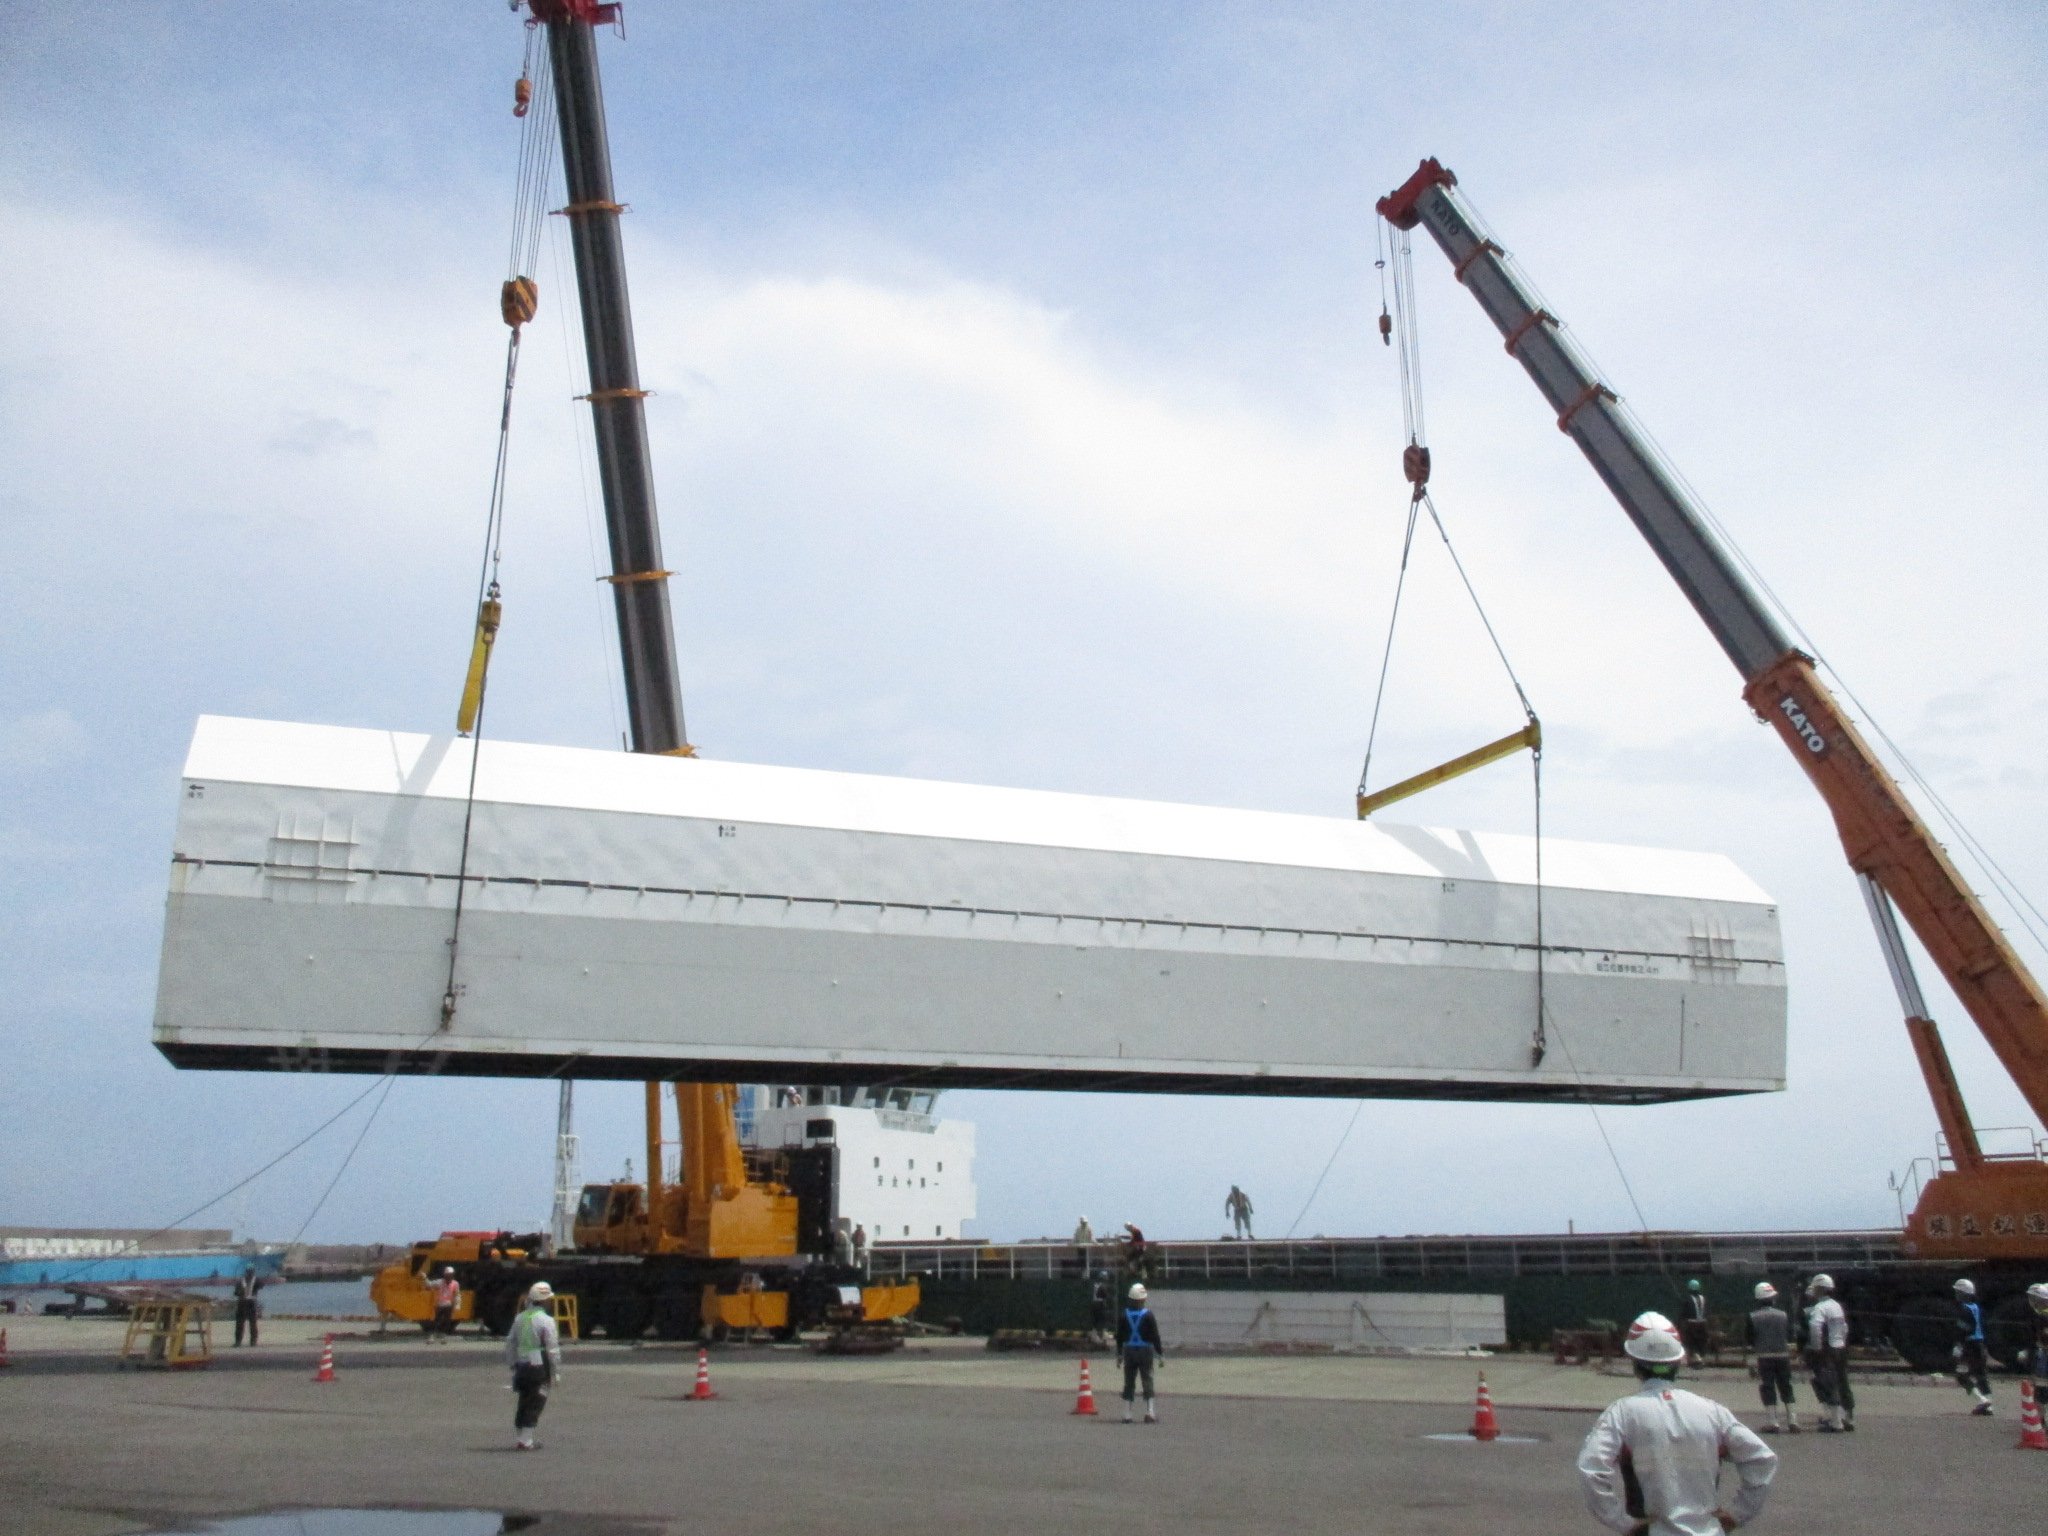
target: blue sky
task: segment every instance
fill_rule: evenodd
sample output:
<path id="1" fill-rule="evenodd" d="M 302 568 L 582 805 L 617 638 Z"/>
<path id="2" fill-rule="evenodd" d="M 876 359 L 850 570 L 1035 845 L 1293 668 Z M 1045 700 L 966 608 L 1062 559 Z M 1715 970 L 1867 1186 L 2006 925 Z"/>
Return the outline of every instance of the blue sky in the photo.
<path id="1" fill-rule="evenodd" d="M 1703 18 L 1628 6 L 639 4 L 601 49 L 636 310 L 693 737 L 717 757 L 1345 815 L 1358 769 L 1403 506 L 1394 370 L 1376 338 L 1371 204 L 1427 154 L 1439 155 L 1881 720 L 2030 890 L 2044 872 L 2043 522 L 2045 25 L 2033 6 L 1723 6 Z M 144 1225 L 176 1216 L 271 1156 L 360 1090 L 357 1081 L 173 1073 L 146 1043 L 178 764 L 201 711 L 436 730 L 455 706 L 495 423 L 521 29 L 497 1 L 364 7 L 30 6 L 1 54 L 0 577 L 0 1221 Z M 1819 803 L 1739 702 L 1737 681 L 1431 249 L 1417 252 L 1437 495 L 1549 730 L 1547 825 L 1560 835 L 1728 852 L 1783 902 L 1793 989 L 1791 1090 L 1754 1101 L 1611 1113 L 1606 1121 L 1645 1217 L 1658 1227 L 1887 1223 L 1886 1179 L 1934 1136 L 1875 948 Z M 1209 1233 L 1235 1180 L 1284 1228 L 1352 1116 L 1350 1105 L 958 1094 L 947 1102 L 981 1124 L 984 1230 L 1003 1237 L 1132 1219 L 1165 1234 Z M 589 469 L 558 248 L 521 378 L 493 732 L 599 746 L 617 738 L 616 672 L 590 554 Z M 1625 1228 L 1637 1215 L 1586 1111 L 1367 1105 L 1301 1231 Z M 526 1085 L 400 1082 L 309 1234 L 387 1239 L 544 1213 L 553 1098 Z M 1381 741 L 1390 773 L 1445 758 L 1516 724 L 1512 702 L 1439 563 L 1416 573 Z M 355 1133 L 349 1119 L 213 1216 L 276 1238 L 304 1223 Z M 1506 767 L 1437 794 L 1415 819 L 1521 831 L 1527 779 Z M 584 1092 L 586 1167 L 610 1173 L 638 1138 L 633 1089 Z M 1980 1121 L 2023 1119 L 2017 1099 L 1946 998 L 1941 1012 Z"/>

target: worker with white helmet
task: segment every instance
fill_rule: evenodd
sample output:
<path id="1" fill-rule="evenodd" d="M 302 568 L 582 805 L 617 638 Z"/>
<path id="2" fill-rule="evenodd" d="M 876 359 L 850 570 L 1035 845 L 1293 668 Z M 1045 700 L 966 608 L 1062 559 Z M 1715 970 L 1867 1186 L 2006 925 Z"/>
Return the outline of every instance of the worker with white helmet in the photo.
<path id="1" fill-rule="evenodd" d="M 1816 1274 L 1808 1283 L 1808 1359 L 1812 1372 L 1815 1393 L 1824 1408 L 1816 1429 L 1825 1433 L 1854 1430 L 1854 1397 L 1848 1374 L 1848 1324 L 1845 1310 L 1834 1294 L 1836 1284 L 1828 1274 Z"/>
<path id="2" fill-rule="evenodd" d="M 1969 1278 L 1960 1278 L 1953 1285 L 1957 1339 L 1953 1353 L 1957 1384 L 1974 1397 L 1972 1413 L 1977 1416 L 1991 1416 L 1994 1410 L 1989 1390 L 1987 1350 L 1982 1311 L 1976 1299 L 1976 1288 Z"/>
<path id="3" fill-rule="evenodd" d="M 1647 1311 L 1631 1324 L 1624 1346 L 1641 1384 L 1636 1392 L 1608 1406 L 1582 1445 L 1577 1464 L 1589 1511 L 1606 1526 L 1632 1536 L 1715 1536 L 1749 1522 L 1761 1512 L 1779 1458 L 1724 1405 L 1677 1387 L 1674 1379 L 1687 1354 L 1675 1325 L 1662 1314 Z M 1722 1462 L 1733 1464 L 1738 1485 L 1724 1506 L 1719 1495 Z"/>
<path id="4" fill-rule="evenodd" d="M 517 1398 L 515 1417 L 515 1450 L 538 1450 L 533 1434 L 552 1390 L 560 1378 L 559 1334 L 551 1306 L 554 1291 L 546 1281 L 535 1282 L 526 1294 L 526 1304 L 514 1319 L 507 1338 L 507 1358 L 512 1370 L 512 1385 Z"/>
<path id="5" fill-rule="evenodd" d="M 460 1302 L 461 1288 L 454 1266 L 444 1265 L 439 1276 L 430 1287 L 434 1310 L 433 1319 L 426 1332 L 430 1342 L 446 1343 L 456 1330 L 455 1314 Z"/>
<path id="6" fill-rule="evenodd" d="M 2032 1315 L 2033 1331 L 2030 1368 L 2035 1381 L 2038 1401 L 2043 1393 L 2048 1393 L 2048 1281 L 2030 1285 L 2026 1293 Z"/>
<path id="7" fill-rule="evenodd" d="M 1123 1368 L 1123 1422 L 1132 1422 L 1135 1391 L 1141 1382 L 1145 1403 L 1144 1421 L 1148 1424 L 1158 1423 L 1155 1390 L 1155 1367 L 1164 1368 L 1164 1348 L 1156 1317 L 1148 1307 L 1149 1293 L 1144 1283 L 1134 1283 L 1129 1287 L 1126 1306 L 1117 1325 L 1115 1338 L 1118 1359 Z"/>
<path id="8" fill-rule="evenodd" d="M 1755 1365 L 1762 1403 L 1768 1415 L 1765 1432 L 1801 1432 L 1796 1413 L 1790 1356 L 1790 1318 L 1785 1310 L 1776 1305 L 1777 1289 L 1767 1280 L 1754 1287 L 1755 1307 L 1747 1317 L 1747 1334 Z"/>

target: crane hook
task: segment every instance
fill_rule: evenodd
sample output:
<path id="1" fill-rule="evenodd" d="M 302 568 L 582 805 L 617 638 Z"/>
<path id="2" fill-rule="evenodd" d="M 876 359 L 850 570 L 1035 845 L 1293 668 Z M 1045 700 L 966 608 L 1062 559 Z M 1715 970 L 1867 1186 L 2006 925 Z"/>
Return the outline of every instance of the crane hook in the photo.
<path id="1" fill-rule="evenodd" d="M 515 82 L 513 115 L 518 118 L 526 117 L 531 104 L 533 87 L 530 78 L 523 75 Z"/>

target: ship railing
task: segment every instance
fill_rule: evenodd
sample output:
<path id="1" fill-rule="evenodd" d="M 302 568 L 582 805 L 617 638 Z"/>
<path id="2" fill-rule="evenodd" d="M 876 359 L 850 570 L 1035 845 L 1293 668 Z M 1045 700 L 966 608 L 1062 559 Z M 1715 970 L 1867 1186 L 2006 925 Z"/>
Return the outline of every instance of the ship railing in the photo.
<path id="1" fill-rule="evenodd" d="M 1425 1288 L 1479 1278 L 1620 1276 L 1665 1271 L 1680 1275 L 1756 1275 L 1822 1268 L 1851 1268 L 1887 1262 L 1900 1254 L 1896 1230 L 1712 1234 L 1650 1233 L 1147 1242 L 1145 1269 L 1151 1281 L 1178 1285 L 1275 1283 L 1293 1289 L 1309 1285 Z M 1120 1243 L 1095 1243 L 1083 1249 L 1069 1241 L 1042 1239 L 1015 1243 L 890 1244 L 872 1249 L 872 1271 L 879 1276 L 925 1275 L 938 1280 L 1082 1281 L 1100 1268 L 1122 1275 L 1126 1256 Z"/>

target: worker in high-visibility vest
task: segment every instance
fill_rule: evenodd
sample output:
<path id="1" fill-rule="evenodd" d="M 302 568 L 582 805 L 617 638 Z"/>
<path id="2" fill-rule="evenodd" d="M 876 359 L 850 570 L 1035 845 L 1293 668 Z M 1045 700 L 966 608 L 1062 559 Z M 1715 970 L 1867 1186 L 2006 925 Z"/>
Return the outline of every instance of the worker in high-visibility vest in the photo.
<path id="1" fill-rule="evenodd" d="M 549 1306 L 554 1294 L 548 1282 L 536 1282 L 527 1293 L 526 1306 L 516 1315 L 508 1332 L 507 1353 L 517 1405 L 515 1416 L 515 1450 L 526 1451 L 538 1449 L 533 1435 L 552 1389 L 560 1378 L 560 1351 L 558 1330 Z"/>
<path id="2" fill-rule="evenodd" d="M 1157 1320 L 1148 1305 L 1149 1293 L 1145 1284 L 1137 1283 L 1129 1288 L 1126 1307 L 1117 1325 L 1115 1340 L 1119 1362 L 1123 1368 L 1123 1422 L 1132 1421 L 1134 1397 L 1141 1381 L 1144 1400 L 1144 1421 L 1150 1425 L 1158 1422 L 1155 1392 L 1155 1368 L 1163 1368 L 1165 1352 Z"/>

